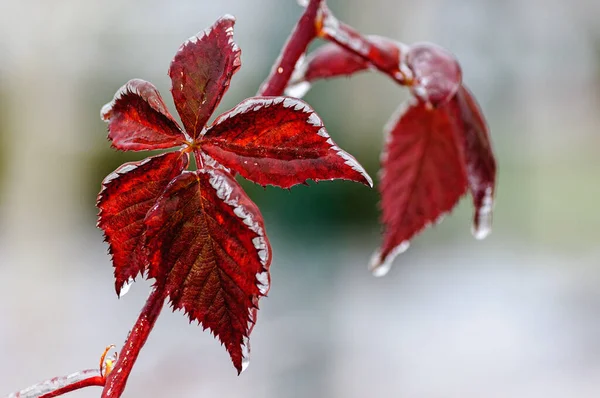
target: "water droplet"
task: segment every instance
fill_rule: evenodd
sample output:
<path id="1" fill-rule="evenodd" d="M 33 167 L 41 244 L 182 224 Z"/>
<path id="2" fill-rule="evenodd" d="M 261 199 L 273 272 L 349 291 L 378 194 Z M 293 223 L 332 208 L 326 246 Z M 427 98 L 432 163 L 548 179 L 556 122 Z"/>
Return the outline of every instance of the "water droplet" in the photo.
<path id="1" fill-rule="evenodd" d="M 242 342 L 242 347 L 241 345 L 242 353 L 242 357 L 241 370 L 240 374 L 245 371 L 248 367 L 250 362 L 250 342 L 248 337 L 244 335 Z M 254 310 L 254 316 L 251 315 L 251 319 L 253 322 L 248 322 L 249 331 L 248 329 L 248 334 L 250 333 L 254 325 L 256 312 Z M 252 315 L 252 310 L 251 313 Z"/>
<path id="2" fill-rule="evenodd" d="M 302 7 L 307 7 L 309 2 L 309 0 L 297 0 L 297 3 Z"/>
<path id="3" fill-rule="evenodd" d="M 472 233 L 476 240 L 482 240 L 486 238 L 490 234 L 492 229 L 491 226 L 491 219 L 492 221 L 491 211 L 486 213 L 479 212 L 477 222 L 474 223 L 472 227 Z"/>
<path id="4" fill-rule="evenodd" d="M 390 271 L 394 258 L 408 249 L 410 245 L 410 241 L 404 241 L 393 249 L 388 255 L 385 259 L 382 259 L 380 250 L 377 250 L 373 255 L 369 263 L 368 268 L 372 273 L 376 277 L 381 277 L 386 275 Z"/>
<path id="5" fill-rule="evenodd" d="M 377 263 L 375 264 L 369 264 L 369 269 L 372 273 L 373 276 L 378 277 L 382 277 L 386 275 L 390 271 L 392 263 L 388 261 L 381 263 L 379 258 L 379 254 L 377 254 L 373 256 L 373 258 L 377 258 Z M 373 263 L 373 261 L 370 262 Z"/>
<path id="6" fill-rule="evenodd" d="M 485 193 L 480 206 L 476 209 L 476 213 L 474 218 L 474 222 L 472 228 L 472 234 L 476 239 L 481 240 L 487 237 L 491 233 L 492 227 L 493 194 L 492 186 L 485 189 Z"/>
<path id="7" fill-rule="evenodd" d="M 241 372 L 244 372 L 248 367 L 250 362 L 249 358 L 245 357 L 243 357 L 242 360 L 242 368 Z"/>
<path id="8" fill-rule="evenodd" d="M 129 291 L 131 287 L 134 282 L 133 278 L 130 278 L 122 287 L 119 294 L 119 298 L 121 298 L 126 295 Z"/>
<path id="9" fill-rule="evenodd" d="M 299 98 L 300 98 L 304 97 L 311 87 L 310 83 L 305 81 L 301 81 L 301 82 L 294 84 L 291 85 L 286 88 L 285 93 L 288 96 Z"/>

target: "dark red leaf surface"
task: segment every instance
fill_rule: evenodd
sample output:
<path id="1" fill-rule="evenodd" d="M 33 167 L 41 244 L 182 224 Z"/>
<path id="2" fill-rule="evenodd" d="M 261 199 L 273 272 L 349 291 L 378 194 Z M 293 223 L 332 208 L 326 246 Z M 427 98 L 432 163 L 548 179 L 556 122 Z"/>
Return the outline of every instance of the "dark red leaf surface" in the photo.
<path id="1" fill-rule="evenodd" d="M 269 285 L 268 269 L 271 261 L 271 250 L 266 236 L 262 217 L 256 205 L 249 199 L 236 181 L 227 173 L 221 170 L 206 168 L 195 172 L 185 172 L 170 183 L 166 190 L 146 218 L 147 236 L 146 246 L 149 254 L 150 266 L 149 276 L 164 284 L 174 308 L 183 309 L 191 320 L 196 320 L 215 334 L 225 345 L 237 370 L 241 372 L 243 363 L 247 356 L 249 328 L 255 321 L 255 310 L 259 297 L 267 293 Z"/>
<path id="2" fill-rule="evenodd" d="M 410 46 L 405 45 L 387 38 L 373 35 L 368 37 L 370 48 L 380 54 L 386 55 L 382 59 L 388 60 L 388 64 L 378 65 L 393 76 L 401 75 L 403 84 L 408 85 L 413 94 L 422 101 L 438 107 L 451 100 L 461 87 L 462 77 L 462 71 L 455 57 L 448 51 L 436 45 L 429 43 L 420 43 Z M 320 79 L 344 76 L 349 76 L 362 71 L 375 68 L 372 64 L 354 52 L 333 43 L 328 43 L 313 51 L 304 61 L 299 64 L 293 75 L 286 93 L 293 96 L 302 97 L 310 88 L 310 83 Z M 393 65 L 389 64 L 389 60 L 394 60 Z"/>
<path id="3" fill-rule="evenodd" d="M 231 110 L 221 115 L 207 131 L 201 143 L 201 149 L 224 166 L 236 171 L 246 178 L 263 186 L 269 184 L 284 188 L 303 183 L 308 179 L 319 180 L 345 179 L 360 182 L 366 185 L 373 186 L 369 176 L 355 159 L 336 145 L 328 135 L 319 116 L 303 101 L 287 97 L 255 97 L 245 100 Z"/>
<path id="4" fill-rule="evenodd" d="M 443 48 L 431 43 L 420 43 L 411 45 L 406 56 L 406 65 L 412 72 L 414 82 L 410 88 L 414 95 L 422 101 L 432 104 L 434 106 L 440 106 L 446 103 L 452 99 L 461 87 L 462 77 L 462 72 L 457 60 L 452 54 Z"/>
<path id="5" fill-rule="evenodd" d="M 488 127 L 477 103 L 469 90 L 463 86 L 458 92 L 455 100 L 458 106 L 459 117 L 463 126 L 463 139 L 469 187 L 475 208 L 473 224 L 473 233 L 476 238 L 481 239 L 485 238 L 491 230 L 492 212 L 496 175 L 496 163 L 492 148 Z"/>
<path id="6" fill-rule="evenodd" d="M 302 84 L 310 83 L 316 80 L 344 76 L 350 76 L 356 73 L 373 68 L 371 64 L 362 57 L 334 43 L 326 43 L 308 55 L 299 65 L 295 71 L 290 82 L 290 87 L 288 90 L 291 95 L 296 92 L 300 98 L 309 87 Z M 406 46 L 387 38 L 375 35 L 371 35 L 366 38 L 380 51 L 388 55 L 388 59 L 396 59 L 395 67 L 399 67 L 400 63 L 401 49 Z"/>
<path id="7" fill-rule="evenodd" d="M 241 64 L 240 57 L 241 52 L 233 40 L 233 30 L 235 18 L 227 15 L 219 19 L 214 25 L 187 40 L 180 48 L 172 61 L 169 72 L 172 82 L 171 90 L 178 113 L 187 132 L 194 139 L 199 136 L 204 126 L 221 100 L 229 86 L 232 75 L 238 70 Z"/>
<path id="8" fill-rule="evenodd" d="M 368 62 L 361 57 L 355 54 L 350 52 L 334 43 L 326 43 L 310 54 L 305 60 L 301 68 L 298 72 L 298 77 L 301 76 L 304 81 L 311 82 L 315 80 L 341 76 L 349 76 L 357 72 L 362 71 L 368 68 Z"/>
<path id="9" fill-rule="evenodd" d="M 186 138 L 169 112 L 159 92 L 151 83 L 138 79 L 133 79 L 120 88 L 115 95 L 113 100 L 102 108 L 101 115 L 103 120 L 108 122 L 109 133 L 108 137 L 112 142 L 113 147 L 120 150 L 152 150 L 172 147 L 183 144 Z"/>
<path id="10" fill-rule="evenodd" d="M 417 233 L 452 209 L 467 189 L 467 179 L 462 148 L 458 143 L 457 134 L 460 129 L 455 117 L 456 113 L 454 101 L 433 110 L 426 104 L 413 99 L 398 115 L 393 116 L 387 128 L 388 140 L 382 162 L 381 182 L 379 187 L 381 194 L 382 221 L 384 225 L 383 243 L 380 249 L 373 257 L 370 267 L 376 275 L 383 275 L 388 271 L 395 256 L 407 248 L 409 240 Z"/>
<path id="11" fill-rule="evenodd" d="M 479 239 L 485 238 L 491 230 L 492 213 L 495 184 L 496 164 L 491 145 L 488 128 L 482 113 L 472 94 L 462 84 L 462 72 L 457 60 L 450 52 L 434 44 L 420 43 L 409 46 L 376 36 L 369 36 L 370 48 L 387 55 L 384 59 L 398 59 L 397 67 L 415 97 L 400 118 L 393 119 L 388 126 L 389 138 L 387 153 L 384 157 L 381 186 L 384 233 L 384 241 L 380 251 L 374 255 L 370 266 L 376 274 L 383 275 L 389 270 L 393 258 L 408 247 L 410 238 L 452 208 L 468 187 L 473 197 L 474 206 L 473 235 Z M 299 63 L 287 90 L 288 94 L 301 97 L 309 90 L 312 82 L 319 79 L 348 75 L 375 67 L 359 55 L 359 51 L 347 42 L 349 36 L 320 47 Z"/>
<path id="12" fill-rule="evenodd" d="M 180 152 L 171 152 L 135 162 L 127 163 L 121 166 L 114 172 L 105 178 L 97 204 L 99 210 L 98 226 L 104 230 L 106 240 L 109 244 L 109 249 L 112 255 L 115 277 L 115 288 L 119 296 L 123 286 L 129 279 L 134 278 L 145 269 L 147 261 L 142 250 L 141 240 L 145 229 L 143 221 L 147 213 L 162 193 L 169 182 L 186 168 L 188 163 L 188 155 Z"/>
<path id="13" fill-rule="evenodd" d="M 334 43 L 327 43 L 320 47 L 309 55 L 303 64 L 303 74 L 304 80 L 309 81 L 325 78 L 349 75 L 370 68 L 370 63 L 363 58 L 345 49 Z M 397 59 L 396 66 L 400 63 L 401 44 L 388 38 L 374 35 L 371 35 L 366 38 L 379 49 L 389 54 L 389 59 Z"/>
<path id="14" fill-rule="evenodd" d="M 163 299 L 168 296 L 174 308 L 183 309 L 188 316 L 213 332 L 226 347 L 237 370 L 241 372 L 248 363 L 250 334 L 256 321 L 259 298 L 268 293 L 271 252 L 260 212 L 234 179 L 237 173 L 261 185 L 273 185 L 286 188 L 312 180 L 348 179 L 372 186 L 371 179 L 355 159 L 336 145 L 328 135 L 319 116 L 303 101 L 286 97 L 257 97 L 248 99 L 216 119 L 209 128 L 206 124 L 228 87 L 232 76 L 240 66 L 240 50 L 233 41 L 234 18 L 226 15 L 208 29 L 185 42 L 174 57 L 169 70 L 174 101 L 185 128 L 183 133 L 169 113 L 156 88 L 146 81 L 132 80 L 117 92 L 114 100 L 103 108 L 102 117 L 109 122 L 109 137 L 116 148 L 136 150 L 184 146 L 180 151 L 126 164 L 106 179 L 98 201 L 100 211 L 98 226 L 104 230 L 113 259 L 117 294 L 124 294 L 123 286 L 141 272 L 148 278 L 155 278 L 155 290 L 147 305 L 153 317 L 140 314 L 144 327 L 139 329 L 146 338 L 162 304 Z M 136 355 L 144 341 L 127 341 L 125 349 Z M 199 169 L 195 172 L 185 171 L 190 153 L 194 155 Z M 122 363 L 132 366 L 128 356 Z"/>

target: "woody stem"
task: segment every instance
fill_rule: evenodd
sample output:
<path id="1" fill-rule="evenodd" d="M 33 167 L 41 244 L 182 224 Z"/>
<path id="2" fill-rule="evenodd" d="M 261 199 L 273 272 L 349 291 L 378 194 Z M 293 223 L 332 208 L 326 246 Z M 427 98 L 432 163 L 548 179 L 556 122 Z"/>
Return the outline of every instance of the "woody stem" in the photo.
<path id="1" fill-rule="evenodd" d="M 74 373 L 67 376 L 56 377 L 32 386 L 18 392 L 11 394 L 6 398 L 50 398 L 55 397 L 80 389 L 92 386 L 104 386 L 105 382 L 105 378 L 99 369 L 89 369 Z"/>
<path id="2" fill-rule="evenodd" d="M 400 85 L 412 85 L 411 73 L 401 63 L 402 53 L 399 60 L 397 55 L 383 50 L 355 29 L 348 25 L 338 20 L 328 8 L 325 0 L 311 0 L 285 44 L 279 57 L 274 64 L 270 73 L 259 89 L 258 95 L 267 96 L 275 96 L 283 94 L 291 78 L 295 67 L 298 61 L 305 53 L 311 41 L 318 37 L 336 44 L 368 62 L 375 68 L 387 75 Z M 403 51 L 402 45 L 398 51 Z"/>
<path id="3" fill-rule="evenodd" d="M 155 323 L 162 309 L 165 298 L 165 292 L 164 287 L 160 285 L 156 285 L 150 294 L 134 326 L 130 332 L 124 345 L 119 353 L 118 358 L 113 369 L 106 378 L 106 382 L 101 397 L 104 398 L 116 398 L 120 397 L 125 388 L 126 383 L 133 366 Z"/>
<path id="4" fill-rule="evenodd" d="M 265 96 L 272 96 L 281 95 L 284 91 L 290 79 L 296 64 L 302 55 L 305 53 L 308 46 L 318 33 L 316 24 L 318 15 L 324 0 L 310 0 L 310 1 L 291 34 L 288 38 L 280 55 L 273 66 L 269 75 L 259 89 L 258 95 Z"/>
<path id="5" fill-rule="evenodd" d="M 352 27 L 338 20 L 331 12 L 325 4 L 322 9 L 322 20 L 319 36 L 326 40 L 334 43 L 368 62 L 377 69 L 390 77 L 400 85 L 409 85 L 411 82 L 410 72 L 401 66 L 402 54 L 397 55 L 389 52 L 384 51 L 378 46 Z M 399 44 L 399 51 L 403 51 L 404 46 Z"/>

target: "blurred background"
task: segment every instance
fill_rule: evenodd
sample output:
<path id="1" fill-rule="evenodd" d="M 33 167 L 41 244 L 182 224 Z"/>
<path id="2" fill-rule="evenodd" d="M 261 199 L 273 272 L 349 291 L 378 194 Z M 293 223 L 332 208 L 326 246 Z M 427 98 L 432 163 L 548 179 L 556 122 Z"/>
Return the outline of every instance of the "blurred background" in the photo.
<path id="1" fill-rule="evenodd" d="M 329 0 L 338 17 L 363 32 L 388 36 L 404 42 L 433 41 L 453 51 L 461 61 L 465 78 L 487 115 L 500 167 L 493 234 L 482 243 L 470 235 L 471 203 L 465 199 L 444 222 L 420 235 L 385 278 L 375 279 L 365 267 L 379 240 L 377 193 L 358 184 L 337 182 L 292 188 L 291 192 L 243 184 L 262 210 L 274 252 L 271 295 L 262 301 L 258 324 L 252 335 L 253 356 L 249 369 L 238 378 L 223 347 L 207 332 L 189 323 L 181 313 L 164 312 L 133 370 L 125 397 L 401 397 L 405 398 L 532 397 L 600 397 L 600 155 L 600 25 L 598 0 L 370 0 Z M 302 10 L 294 0 L 150 1 L 0 0 L 0 359 L 0 396 L 52 377 L 95 366 L 106 344 L 122 344 L 146 298 L 150 283 L 138 281 L 120 301 L 114 293 L 111 263 L 100 231 L 95 228 L 95 200 L 102 178 L 123 162 L 144 157 L 145 153 L 117 153 L 110 149 L 99 111 L 121 85 L 134 76 L 154 82 L 172 108 L 166 71 L 179 44 L 227 12 L 237 17 L 235 37 L 243 52 L 242 66 L 218 111 L 223 111 L 256 92 Z M 408 94 L 382 75 L 368 74 L 316 84 L 306 99 L 320 114 L 333 138 L 376 176 L 384 122 Z M 100 389 L 92 387 L 69 396 L 98 398 Z"/>

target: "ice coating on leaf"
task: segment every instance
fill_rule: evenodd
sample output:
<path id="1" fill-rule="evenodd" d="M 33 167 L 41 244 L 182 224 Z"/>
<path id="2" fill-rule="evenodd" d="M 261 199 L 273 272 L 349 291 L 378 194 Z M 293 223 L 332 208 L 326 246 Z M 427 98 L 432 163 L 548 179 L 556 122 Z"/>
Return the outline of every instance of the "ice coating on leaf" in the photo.
<path id="1" fill-rule="evenodd" d="M 264 228 L 263 219 L 258 209 L 230 174 L 222 170 L 205 167 L 195 172 L 185 172 L 171 182 L 145 219 L 148 254 L 150 263 L 149 276 L 164 284 L 173 308 L 184 310 L 191 320 L 196 320 L 218 337 L 225 346 L 238 372 L 242 371 L 244 359 L 248 357 L 248 337 L 256 320 L 258 300 L 266 290 L 262 286 L 262 281 L 269 280 L 268 274 L 271 258 L 271 252 Z"/>
<path id="2" fill-rule="evenodd" d="M 320 180 L 346 179 L 372 186 L 372 180 L 358 162 L 350 155 L 338 147 L 329 136 L 320 118 L 309 105 L 299 99 L 288 97 L 254 97 L 243 101 L 231 110 L 221 115 L 206 132 L 201 143 L 201 148 L 219 163 L 239 173 L 245 178 L 264 186 L 268 184 L 284 188 L 304 183 L 307 179 Z"/>
<path id="3" fill-rule="evenodd" d="M 392 266 L 394 260 L 398 255 L 403 253 L 408 249 L 410 245 L 410 241 L 404 241 L 399 245 L 395 248 L 392 251 L 385 259 L 383 262 L 382 259 L 380 250 L 376 250 L 372 256 L 368 266 L 369 272 L 370 270 L 375 277 L 382 277 L 388 274 Z"/>
<path id="4" fill-rule="evenodd" d="M 250 344 L 249 339 L 248 337 L 244 337 L 242 347 L 242 358 L 240 374 L 244 372 L 248 367 L 250 363 L 250 350 L 249 346 Z"/>
<path id="5" fill-rule="evenodd" d="M 235 177 L 236 173 L 224 166 L 219 163 L 214 159 L 207 154 L 203 152 L 201 154 L 201 158 L 203 165 L 202 167 L 206 167 L 210 168 L 219 169 L 223 170 Z"/>
<path id="6" fill-rule="evenodd" d="M 496 175 L 496 162 L 492 147 L 488 126 L 475 99 L 468 89 L 462 86 L 455 98 L 457 118 L 464 128 L 460 131 L 459 140 L 463 145 L 467 170 L 469 189 L 472 196 L 475 209 L 474 212 L 472 232 L 477 239 L 483 239 L 491 232 L 492 216 Z"/>
<path id="7" fill-rule="evenodd" d="M 242 359 L 242 368 L 240 373 L 243 373 L 248 367 L 250 363 L 250 358 L 245 356 Z"/>
<path id="8" fill-rule="evenodd" d="M 245 371 L 249 367 L 250 361 L 251 347 L 249 337 L 252 332 L 254 327 L 256 323 L 258 312 L 258 297 L 253 297 L 253 307 L 249 309 L 248 331 L 247 336 L 244 336 L 242 346 L 242 365 L 241 369 L 240 374 Z"/>
<path id="9" fill-rule="evenodd" d="M 457 60 L 451 53 L 441 47 L 431 43 L 417 43 L 409 47 L 406 57 L 406 64 L 411 71 L 414 82 L 411 86 L 411 90 L 415 96 L 424 102 L 436 107 L 441 105 L 451 100 L 460 88 L 462 81 L 462 72 Z"/>
<path id="10" fill-rule="evenodd" d="M 302 98 L 310 91 L 311 85 L 310 83 L 305 81 L 301 81 L 301 82 L 289 85 L 285 90 L 285 95 L 301 99 Z"/>
<path id="11" fill-rule="evenodd" d="M 217 196 L 227 204 L 232 207 L 234 214 L 239 217 L 247 227 L 257 235 L 251 239 L 261 262 L 265 267 L 270 261 L 271 256 L 269 246 L 266 240 L 263 226 L 261 226 L 263 220 L 257 220 L 255 214 L 251 211 L 247 210 L 244 206 L 239 203 L 239 198 L 232 194 L 236 186 L 231 184 L 231 178 L 225 173 L 212 169 L 207 169 L 206 172 L 210 175 L 209 182 L 214 189 Z M 257 274 L 257 280 L 262 277 L 262 270 Z M 265 285 L 268 287 L 268 280 Z"/>
<path id="12" fill-rule="evenodd" d="M 172 82 L 171 90 L 176 107 L 187 133 L 194 139 L 199 136 L 205 125 L 228 88 L 233 75 L 239 68 L 241 64 L 240 57 L 241 51 L 233 40 L 233 29 L 236 19 L 230 15 L 225 15 L 209 28 L 188 39 L 180 48 L 172 61 L 169 72 Z"/>
<path id="13" fill-rule="evenodd" d="M 455 116 L 455 103 L 450 102 L 443 106 L 431 109 L 424 103 L 413 99 L 407 105 L 403 105 L 386 126 L 387 140 L 382 160 L 381 182 L 379 186 L 381 194 L 382 222 L 384 226 L 383 242 L 379 251 L 372 259 L 369 268 L 379 274 L 383 274 L 390 268 L 393 258 L 408 247 L 408 243 L 413 236 L 439 219 L 454 207 L 467 188 L 467 180 L 463 153 L 455 137 L 459 128 Z"/>
<path id="14" fill-rule="evenodd" d="M 60 377 L 53 377 L 53 378 L 37 384 L 15 393 L 10 394 L 4 398 L 33 398 L 55 396 L 49 394 L 54 394 L 58 390 L 75 385 L 87 379 L 98 378 L 102 377 L 100 369 L 87 369 L 64 376 Z"/>
<path id="15" fill-rule="evenodd" d="M 230 184 L 228 175 L 208 169 L 207 171 L 211 176 L 209 181 L 215 190 L 218 197 L 233 208 L 236 215 L 257 235 L 252 241 L 257 251 L 258 257 L 265 268 L 256 274 L 256 281 L 261 296 L 266 296 L 270 288 L 270 279 L 269 268 L 271 259 L 270 246 L 266 238 L 265 232 L 260 222 L 254 219 L 255 216 L 244 208 L 232 194 L 235 187 Z M 258 297 L 254 297 L 253 303 L 256 307 L 250 308 L 249 312 L 248 331 L 247 336 L 244 336 L 241 348 L 242 352 L 242 367 L 240 373 L 244 372 L 249 365 L 250 359 L 250 345 L 249 336 L 255 324 L 257 315 Z"/>
<path id="16" fill-rule="evenodd" d="M 475 220 L 472 227 L 472 233 L 475 238 L 479 240 L 485 239 L 491 232 L 492 220 L 493 199 L 492 188 L 488 187 L 483 198 L 481 206 L 475 210 L 476 214 L 475 216 Z"/>
<path id="17" fill-rule="evenodd" d="M 112 101 L 103 106 L 101 110 L 101 118 L 108 123 L 109 132 L 108 137 L 111 141 L 114 148 L 121 150 L 151 150 L 174 147 L 183 144 L 185 136 L 169 112 L 157 89 L 150 83 L 140 79 L 132 79 L 120 88 L 116 93 Z"/>
<path id="18" fill-rule="evenodd" d="M 358 67 L 367 60 L 366 66 L 376 68 L 394 77 L 401 84 L 406 84 L 408 75 L 404 73 L 406 70 L 404 63 L 405 46 L 390 39 L 378 36 L 369 36 L 366 38 L 361 34 L 349 26 L 339 22 L 330 12 L 324 12 L 324 17 L 322 23 L 321 34 L 341 47 L 347 50 L 347 54 L 340 54 L 338 60 L 333 56 L 329 57 L 333 63 L 344 65 L 343 57 L 348 58 L 351 56 L 360 56 L 360 61 L 357 59 L 347 61 L 346 69 L 353 66 Z M 335 51 L 332 46 L 331 51 Z M 358 68 L 359 71 L 364 68 Z"/>
<path id="19" fill-rule="evenodd" d="M 268 272 L 264 272 L 258 273 L 257 273 L 256 277 L 259 285 L 259 289 L 260 289 L 262 295 L 267 295 L 270 288 L 270 276 Z"/>
<path id="20" fill-rule="evenodd" d="M 320 79 L 324 79 L 345 76 L 349 76 L 362 71 L 375 69 L 372 65 L 363 58 L 345 49 L 334 43 L 326 43 L 308 55 L 303 61 L 298 63 L 290 81 L 290 84 L 286 90 L 286 94 L 300 98 L 310 89 L 310 83 Z M 403 65 L 401 56 L 406 50 L 406 46 L 402 44 L 387 38 L 375 35 L 369 35 L 367 38 L 372 46 L 375 46 L 381 53 L 386 55 L 386 59 L 393 59 L 393 67 L 399 68 Z M 405 65 L 404 67 L 402 76 L 407 73 Z"/>
<path id="21" fill-rule="evenodd" d="M 129 291 L 134 282 L 134 278 L 130 278 L 123 284 L 118 294 L 119 298 L 121 298 L 126 295 Z"/>
<path id="22" fill-rule="evenodd" d="M 369 69 L 369 63 L 359 56 L 345 49 L 334 43 L 326 43 L 308 55 L 302 64 L 298 65 L 292 78 L 292 81 L 304 81 L 311 82 L 320 79 L 331 78 L 341 76 L 350 76 L 357 72 Z"/>
<path id="23" fill-rule="evenodd" d="M 321 31 L 323 35 L 333 38 L 338 43 L 339 43 L 355 52 L 364 56 L 368 56 L 369 50 L 365 42 L 354 33 L 348 31 L 340 28 L 340 22 L 332 13 L 328 12 L 323 18 Z"/>
<path id="24" fill-rule="evenodd" d="M 109 245 L 109 251 L 112 257 L 115 279 L 115 288 L 118 295 L 123 296 L 124 286 L 146 268 L 147 262 L 142 246 L 142 237 L 145 230 L 143 221 L 147 213 L 154 204 L 169 182 L 187 167 L 188 161 L 188 154 L 177 151 L 148 158 L 138 162 L 125 163 L 104 179 L 97 203 L 99 211 L 98 218 L 98 227 L 104 231 L 105 239 Z"/>

